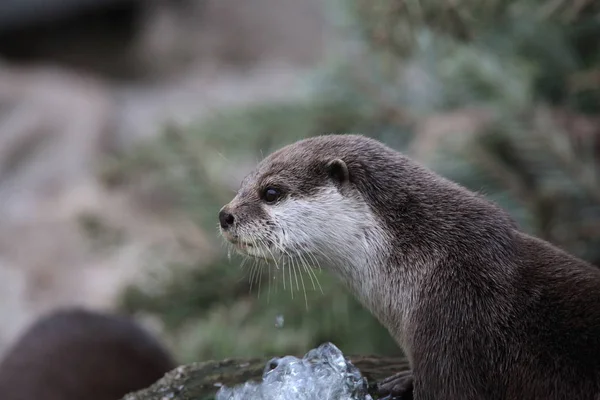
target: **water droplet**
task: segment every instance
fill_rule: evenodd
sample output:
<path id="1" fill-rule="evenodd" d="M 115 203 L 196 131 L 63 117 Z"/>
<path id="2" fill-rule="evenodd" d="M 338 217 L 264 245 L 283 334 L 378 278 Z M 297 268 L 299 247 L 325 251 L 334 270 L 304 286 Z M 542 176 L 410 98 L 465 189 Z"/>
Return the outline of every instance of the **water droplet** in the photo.
<path id="1" fill-rule="evenodd" d="M 231 263 L 231 249 L 228 249 L 227 254 L 228 262 Z"/>
<path id="2" fill-rule="evenodd" d="M 284 324 L 284 317 L 282 314 L 278 314 L 275 319 L 275 326 L 278 328 L 283 328 Z"/>

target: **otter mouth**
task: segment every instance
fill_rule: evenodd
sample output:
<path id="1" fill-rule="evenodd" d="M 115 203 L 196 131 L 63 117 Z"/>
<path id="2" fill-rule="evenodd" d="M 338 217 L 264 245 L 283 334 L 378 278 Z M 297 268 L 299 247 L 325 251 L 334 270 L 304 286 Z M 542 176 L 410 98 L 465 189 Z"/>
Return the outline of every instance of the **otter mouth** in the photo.
<path id="1" fill-rule="evenodd" d="M 273 260 L 266 255 L 272 251 L 264 249 L 256 243 L 252 243 L 244 240 L 241 240 L 240 237 L 227 232 L 221 231 L 222 235 L 226 240 L 229 244 L 233 245 L 236 252 L 242 255 L 247 256 L 254 258 L 263 260 L 268 261 Z"/>
<path id="2" fill-rule="evenodd" d="M 267 256 L 266 256 L 264 251 L 261 251 L 259 246 L 248 242 L 237 240 L 230 240 L 230 243 L 234 245 L 235 250 L 239 253 L 246 256 L 250 256 L 250 257 L 267 261 L 272 260 Z"/>
<path id="3" fill-rule="evenodd" d="M 245 248 L 251 248 L 256 246 L 254 244 L 244 241 L 240 240 L 237 236 L 237 235 L 234 236 L 227 232 L 221 231 L 222 236 L 230 243 L 234 245 L 235 247 L 244 249 Z"/>
<path id="4" fill-rule="evenodd" d="M 247 242 L 239 241 L 231 241 L 231 243 L 235 245 L 237 247 L 243 249 L 256 247 L 252 244 Z"/>
<path id="5" fill-rule="evenodd" d="M 233 245 L 237 250 L 245 253 L 247 249 L 252 249 L 256 247 L 254 244 L 234 238 L 230 237 L 226 237 L 227 241 Z"/>

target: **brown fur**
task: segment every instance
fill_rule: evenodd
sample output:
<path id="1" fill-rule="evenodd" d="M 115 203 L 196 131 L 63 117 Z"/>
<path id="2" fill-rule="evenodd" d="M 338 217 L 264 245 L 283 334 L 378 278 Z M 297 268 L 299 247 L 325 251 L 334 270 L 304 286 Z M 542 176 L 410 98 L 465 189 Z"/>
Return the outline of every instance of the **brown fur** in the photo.
<path id="1" fill-rule="evenodd" d="M 352 289 L 388 329 L 404 349 L 412 364 L 413 376 L 407 386 L 414 389 L 414 398 L 420 400 L 459 399 L 471 400 L 600 399 L 600 270 L 541 240 L 523 233 L 505 211 L 481 196 L 443 178 L 377 141 L 358 135 L 327 135 L 304 140 L 282 148 L 265 159 L 244 181 L 234 201 L 224 208 L 236 221 L 225 236 L 235 243 L 237 232 L 250 222 L 276 237 L 277 221 L 269 220 L 269 208 L 259 196 L 265 185 L 281 187 L 285 201 L 309 200 L 324 187 L 335 187 L 344 196 L 366 203 L 386 235 L 378 236 L 365 225 L 360 242 L 372 257 L 359 266 L 352 264 L 355 254 L 348 254 L 347 261 L 333 267 L 334 272 L 342 273 Z M 332 171 L 329 162 L 341 158 L 348 171 L 347 182 L 340 178 L 340 170 Z M 369 238 L 384 238 L 377 253 L 368 244 Z M 313 229 L 322 229 L 342 216 L 334 214 Z M 358 275 L 368 281 L 356 283 Z"/>
<path id="2" fill-rule="evenodd" d="M 151 385 L 176 365 L 162 345 L 128 318 L 75 309 L 69 309 L 56 312 L 42 318 L 32 325 L 12 347 L 0 364 L 0 399 L 5 400 L 118 400 L 130 392 L 139 390 Z"/>

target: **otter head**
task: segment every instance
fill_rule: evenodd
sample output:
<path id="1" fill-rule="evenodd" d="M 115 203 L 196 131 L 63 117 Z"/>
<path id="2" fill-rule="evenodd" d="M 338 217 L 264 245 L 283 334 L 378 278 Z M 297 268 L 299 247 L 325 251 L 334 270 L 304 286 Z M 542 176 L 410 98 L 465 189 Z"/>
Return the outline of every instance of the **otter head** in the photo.
<path id="1" fill-rule="evenodd" d="M 374 243 L 381 242 L 375 235 L 379 226 L 357 183 L 364 172 L 358 156 L 364 143 L 373 144 L 371 139 L 352 135 L 327 135 L 303 140 L 280 149 L 263 160 L 252 173 L 245 177 L 238 192 L 232 201 L 221 209 L 219 214 L 220 232 L 243 255 L 269 260 L 296 258 L 307 260 L 320 259 L 333 266 L 343 266 L 345 274 L 349 272 L 347 265 L 361 262 L 363 258 L 373 258 L 375 253 Z"/>

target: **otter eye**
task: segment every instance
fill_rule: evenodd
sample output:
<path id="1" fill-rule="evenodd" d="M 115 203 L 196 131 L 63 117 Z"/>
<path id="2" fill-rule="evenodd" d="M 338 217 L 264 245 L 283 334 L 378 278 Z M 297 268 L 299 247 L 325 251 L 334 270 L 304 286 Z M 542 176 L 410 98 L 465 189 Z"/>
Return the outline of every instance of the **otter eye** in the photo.
<path id="1" fill-rule="evenodd" d="M 263 192 L 263 199 L 268 203 L 273 203 L 277 201 L 281 196 L 281 195 L 280 191 L 274 188 L 270 187 L 267 187 Z"/>

